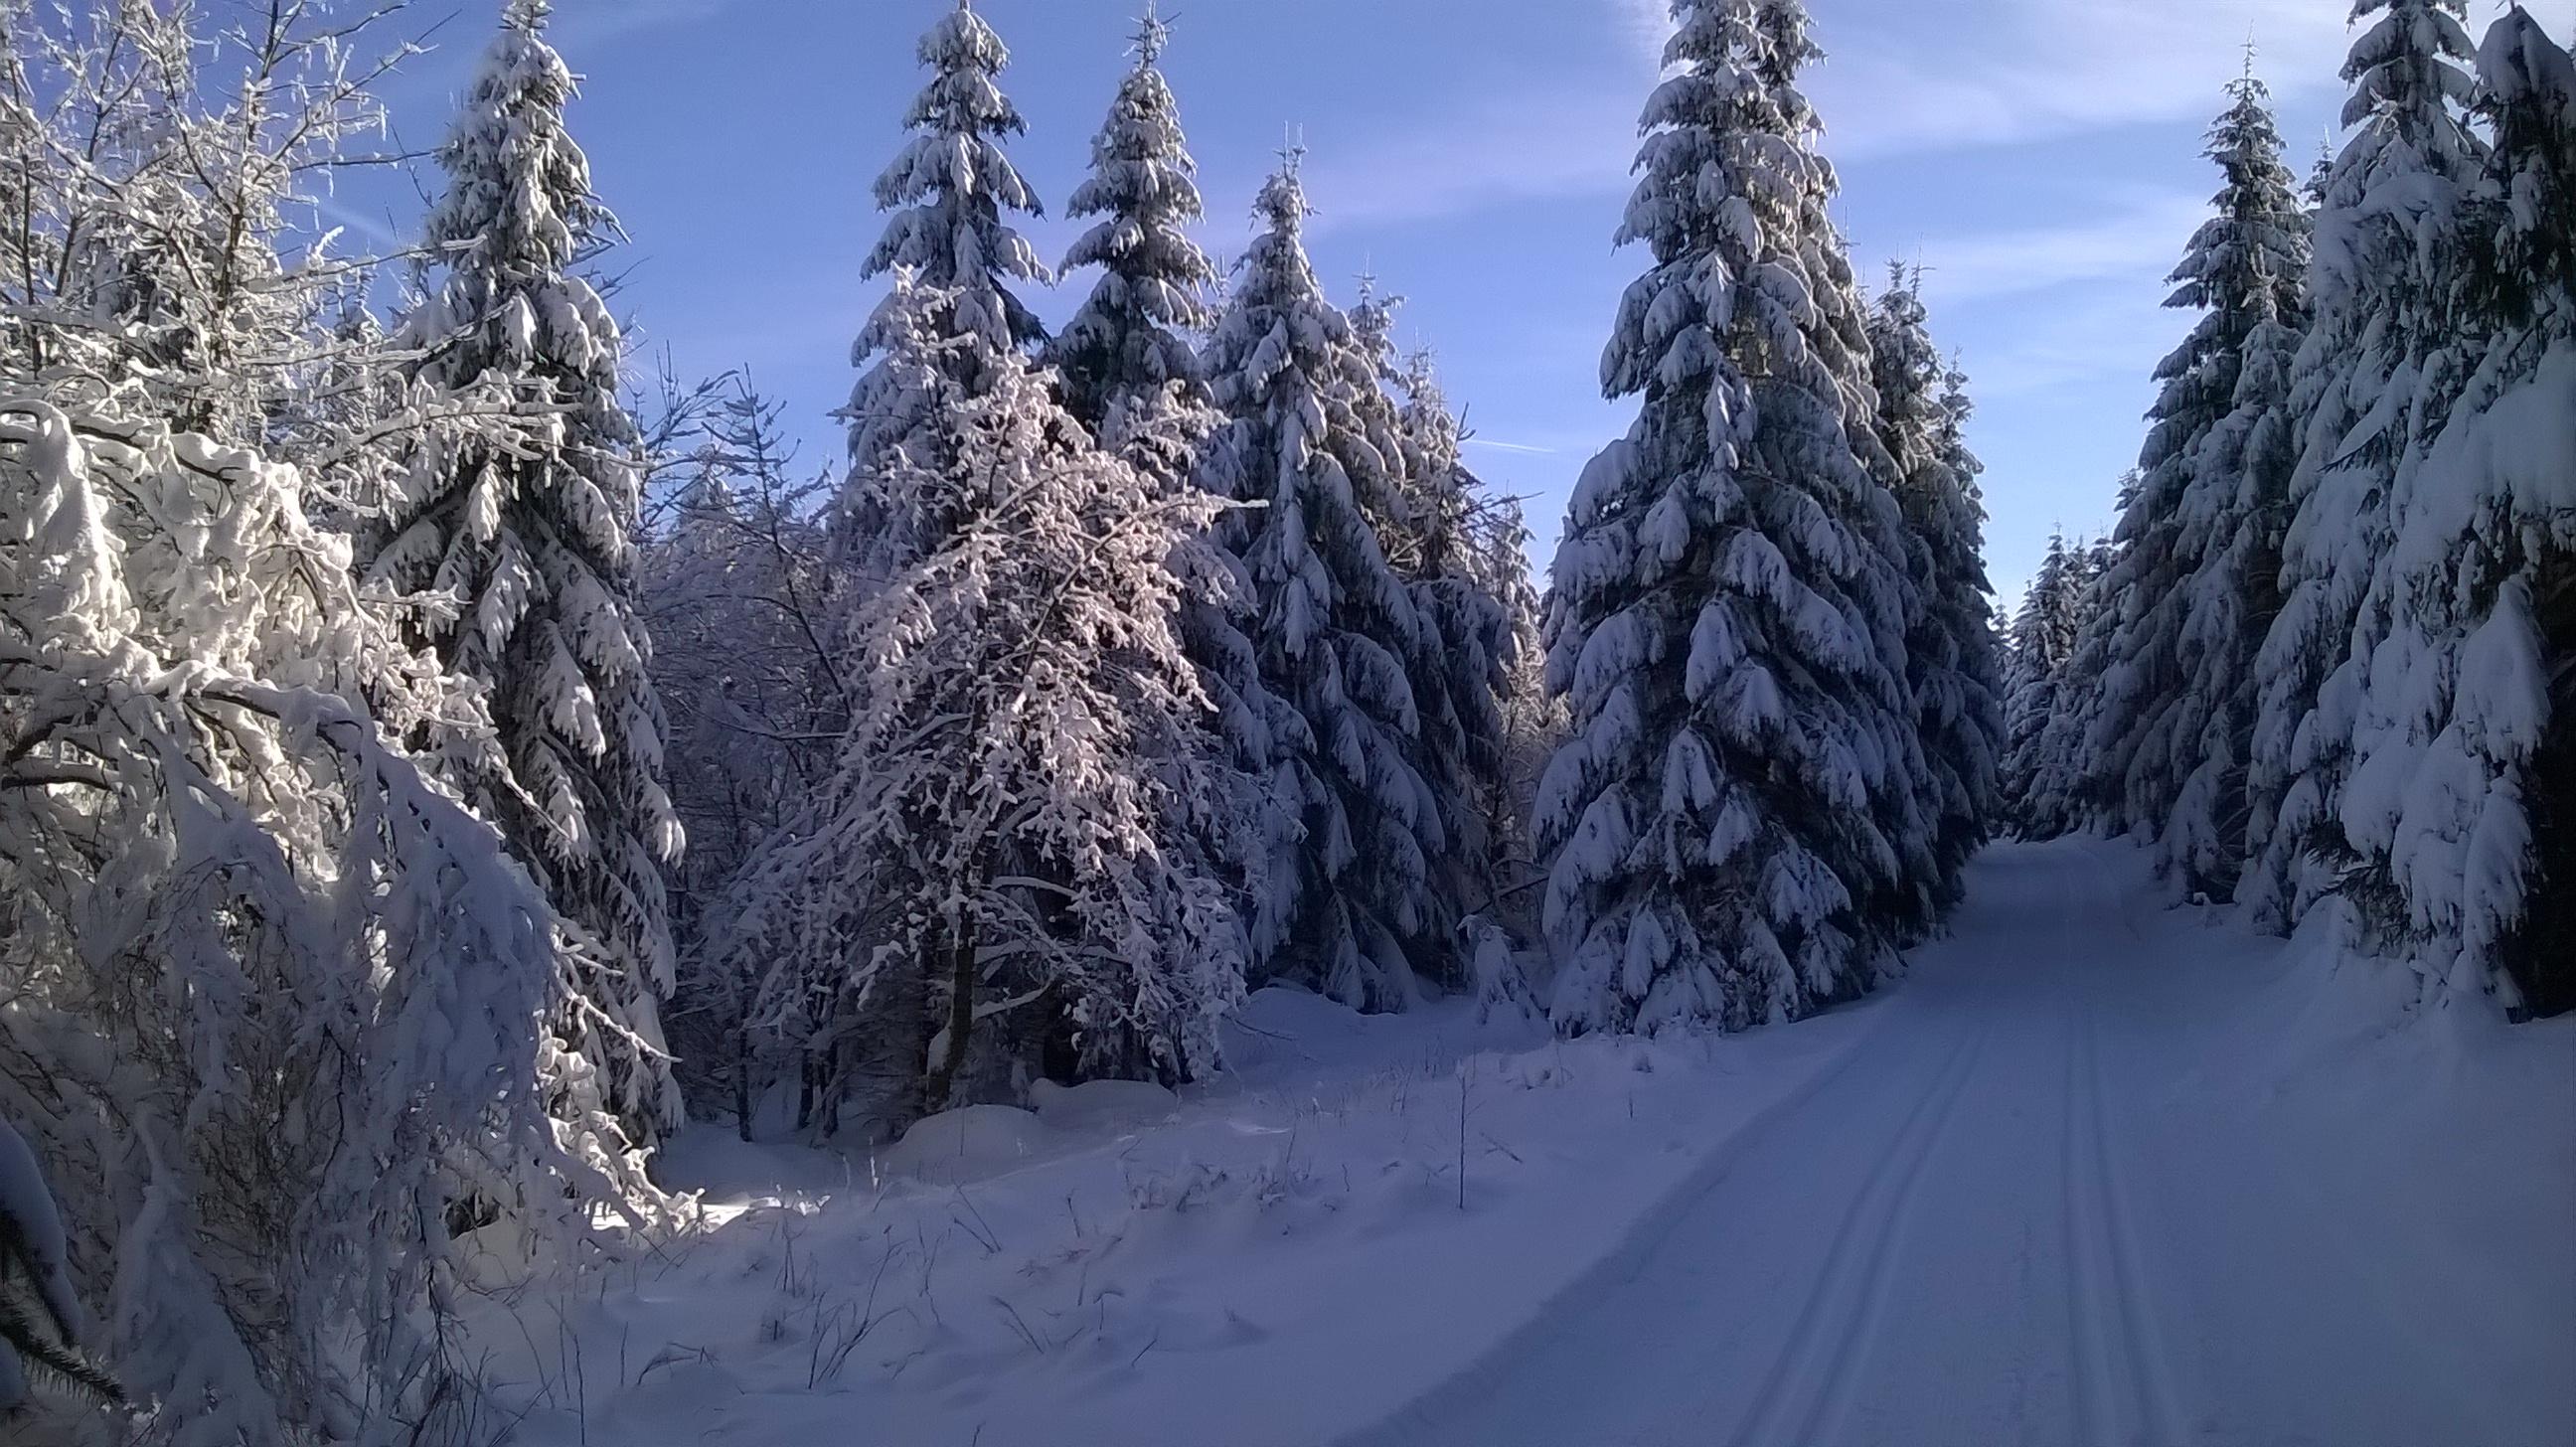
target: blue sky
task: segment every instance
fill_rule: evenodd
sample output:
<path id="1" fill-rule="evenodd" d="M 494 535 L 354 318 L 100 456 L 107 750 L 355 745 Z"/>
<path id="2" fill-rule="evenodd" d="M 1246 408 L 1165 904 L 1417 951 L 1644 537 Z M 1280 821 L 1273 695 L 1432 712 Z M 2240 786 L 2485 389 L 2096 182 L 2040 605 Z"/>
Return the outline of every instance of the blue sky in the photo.
<path id="1" fill-rule="evenodd" d="M 1839 216 L 1872 283 L 1894 256 L 1926 264 L 1935 327 L 1975 376 L 1995 584 L 2015 597 L 2054 528 L 2106 529 L 2117 476 L 2135 459 L 2151 366 L 2189 324 L 2159 309 L 2167 273 L 2217 185 L 2199 144 L 2252 37 L 2302 171 L 2340 101 L 2342 0 L 1809 0 L 1828 60 L 1810 82 L 1845 186 Z M 1433 347 L 1477 434 L 1475 463 L 1493 482 L 1529 496 L 1543 571 L 1568 489 L 1591 454 L 1625 429 L 1634 407 L 1598 397 L 1597 362 L 1619 291 L 1643 268 L 1642 252 L 1612 250 L 1641 106 L 1654 80 L 1662 0 L 1178 0 L 1169 69 L 1203 173 L 1210 250 L 1227 255 L 1250 233 L 1247 206 L 1288 125 L 1303 127 L 1319 269 L 1346 302 L 1363 268 L 1408 298 L 1399 340 Z M 628 225 L 620 310 L 687 375 L 744 366 L 785 403 L 817 468 L 839 451 L 829 411 L 847 396 L 850 341 L 871 301 L 857 267 L 882 226 L 867 197 L 918 82 L 912 42 L 949 0 L 558 0 L 556 40 L 586 84 L 573 121 L 603 194 Z M 1051 208 L 1072 191 L 1121 69 L 1135 0 L 977 0 L 1016 55 L 1006 84 L 1031 124 L 1013 156 Z M 388 97 L 405 143 L 434 144 L 491 18 L 478 4 L 459 12 Z M 419 205 L 408 193 L 345 198 L 369 228 L 408 233 Z M 1073 231 L 1053 216 L 1027 228 L 1043 255 L 1060 256 Z M 1036 305 L 1059 319 L 1090 284 L 1079 276 Z"/>

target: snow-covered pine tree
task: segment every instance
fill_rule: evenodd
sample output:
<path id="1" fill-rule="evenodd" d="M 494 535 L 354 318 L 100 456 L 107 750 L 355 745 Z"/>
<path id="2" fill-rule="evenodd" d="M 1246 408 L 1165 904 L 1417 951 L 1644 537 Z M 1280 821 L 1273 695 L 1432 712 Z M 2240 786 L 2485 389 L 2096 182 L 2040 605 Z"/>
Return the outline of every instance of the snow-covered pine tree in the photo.
<path id="1" fill-rule="evenodd" d="M 2026 838 L 2041 835 L 2034 793 L 2044 732 L 2059 707 L 2056 684 L 2079 642 L 2085 585 L 2082 545 L 2070 548 L 2062 532 L 2052 534 L 2047 551 L 2028 588 L 2012 628 L 2010 672 L 2006 694 L 2006 747 L 2001 770 L 2006 808 L 2014 827 Z"/>
<path id="2" fill-rule="evenodd" d="M 867 1070 L 893 1069 L 891 1098 L 873 1101 L 899 1124 L 959 1100 L 1011 1095 L 1050 1063 L 1014 1048 L 1032 1040 L 1071 1051 L 1084 1073 L 1152 1073 L 1183 1080 L 1215 1059 L 1214 1024 L 1243 988 L 1243 935 L 1226 886 L 1160 848 L 1170 818 L 1224 797 L 1196 748 L 1207 703 L 1173 624 L 1181 586 L 1167 559 L 1180 536 L 1209 525 L 1221 506 L 1203 494 L 1174 495 L 1094 443 L 1050 395 L 1054 380 L 1015 352 L 996 352 L 974 391 L 938 368 L 958 300 L 899 275 L 876 334 L 893 369 L 926 378 L 928 424 L 945 431 L 927 467 L 903 450 L 849 481 L 876 514 L 900 521 L 939 517 L 936 547 L 859 599 L 844 631 L 854 651 L 854 717 L 836 778 L 743 872 L 724 934 L 731 959 L 762 972 L 767 1028 L 834 1050 L 833 1107 Z M 1059 1021 L 1063 1032 L 1011 1029 L 1019 1014 Z"/>
<path id="3" fill-rule="evenodd" d="M 2120 560 L 2121 545 L 2105 538 L 2073 552 L 2071 650 L 2055 673 L 2050 710 L 2023 773 L 2023 829 L 2026 837 L 2051 838 L 2101 827 L 2111 818 L 2111 804 L 2102 791 L 2104 772 L 2097 767 L 2088 742 L 2097 729 L 2103 677 L 2110 664 L 2117 617 L 2108 583 Z M 2139 481 L 2134 471 L 2123 478 L 2118 495 L 2133 498 Z"/>
<path id="4" fill-rule="evenodd" d="M 2353 133 L 2336 159 L 2316 221 L 2310 285 L 2314 321 L 2295 361 L 2291 406 L 2302 428 L 2300 461 L 2290 481 L 2291 520 L 2283 540 L 2282 609 L 2264 643 L 2257 669 L 2263 680 L 2250 773 L 2255 817 L 2271 821 L 2239 896 L 2265 923 L 2286 928 L 2349 862 L 2338 817 L 2371 629 L 2362 616 L 2371 578 L 2389 543 L 2388 501 L 2408 460 L 2440 424 L 2465 367 L 2433 266 L 2453 252 L 2460 191 L 2476 177 L 2487 149 L 2460 114 L 2472 91 L 2464 0 L 2359 0 L 2354 18 L 2369 22 L 2342 70 L 2353 89 L 2343 116 Z"/>
<path id="5" fill-rule="evenodd" d="M 1906 640 L 1909 685 L 1933 809 L 1934 898 L 1944 911 L 1961 898 L 1960 871 L 1992 833 L 2003 728 L 1989 587 L 1982 562 L 1984 510 L 1956 466 L 1974 462 L 1963 441 L 1967 404 L 1963 377 L 1943 364 L 1929 333 L 1918 273 L 1897 264 L 1872 316 L 1869 337 L 1878 410 L 1875 427 L 1893 468 L 1907 532 L 1916 606 Z"/>
<path id="6" fill-rule="evenodd" d="M 426 224 L 433 270 L 400 335 L 423 355 L 419 380 L 445 393 L 499 385 L 540 411 L 515 430 L 430 434 L 361 560 L 374 587 L 439 602 L 413 612 L 412 635 L 484 693 L 507 760 L 505 773 L 461 781 L 580 936 L 549 1021 L 567 1053 L 563 1071 L 590 1072 L 637 1144 L 650 1144 L 682 1117 L 657 1010 L 673 975 L 662 871 L 679 856 L 682 833 L 661 783 L 663 714 L 649 674 L 650 646 L 633 599 L 639 491 L 638 431 L 619 399 L 620 331 L 596 290 L 575 271 L 614 236 L 615 222 L 591 191 L 587 161 L 563 125 L 575 80 L 544 36 L 550 0 L 513 0 L 439 156 L 449 187 Z"/>
<path id="7" fill-rule="evenodd" d="M 1206 300 L 1217 270 L 1188 232 L 1205 214 L 1175 99 L 1159 64 L 1170 34 L 1150 1 L 1133 43 L 1134 61 L 1092 146 L 1092 173 L 1066 204 L 1069 218 L 1099 218 L 1064 258 L 1063 273 L 1097 265 L 1102 273 L 1086 301 L 1048 347 L 1047 357 L 1060 374 L 1067 408 L 1097 435 L 1117 401 L 1152 395 L 1171 383 L 1195 384 L 1198 369 L 1191 337 L 1205 332 L 1214 318 Z"/>
<path id="8" fill-rule="evenodd" d="M 1284 706 L 1275 743 L 1274 794 L 1289 815 L 1252 925 L 1263 976 L 1296 980 L 1363 1009 L 1401 1010 L 1418 996 L 1417 977 L 1458 978 L 1458 948 L 1438 888 L 1452 844 L 1418 754 L 1424 727 L 1410 667 L 1434 636 L 1405 580 L 1391 566 L 1377 520 L 1404 515 L 1400 475 L 1370 438 L 1370 423 L 1355 410 L 1354 373 L 1375 378 L 1345 316 L 1325 299 L 1302 244 L 1307 205 L 1294 148 L 1255 204 L 1263 230 L 1237 263 L 1234 284 L 1202 362 L 1217 404 L 1229 421 L 1211 444 L 1201 478 L 1212 493 L 1248 507 L 1229 518 L 1222 534 L 1249 576 L 1258 617 L 1250 633 L 1263 684 Z"/>
<path id="9" fill-rule="evenodd" d="M 1889 920 L 1876 907 L 1907 881 L 1880 815 L 1919 796 L 1903 762 L 1913 726 L 1901 676 L 1904 584 L 1898 509 L 1866 469 L 1845 426 L 1847 381 L 1826 364 L 1812 331 L 1821 314 L 1806 209 L 1818 185 L 1800 114 L 1765 77 L 1779 63 L 1755 0 L 1683 0 L 1665 78 L 1646 107 L 1640 181 L 1619 238 L 1652 247 L 1654 267 L 1626 293 L 1603 367 L 1606 394 L 1644 397 L 1636 427 L 1593 461 L 1577 489 L 1552 578 L 1549 684 L 1570 699 L 1573 735 L 1552 761 L 1538 799 L 1537 829 L 1553 860 L 1547 916 L 1562 956 L 1552 1012 L 1564 1031 L 1638 1029 L 1699 1019 L 1736 1027 L 1799 1015 L 1870 988 L 1895 967 Z"/>
<path id="10" fill-rule="evenodd" d="M 1111 452 L 1138 470 L 1166 496 L 1195 506 L 1208 501 L 1197 474 L 1211 438 L 1223 424 L 1200 374 L 1195 342 L 1215 321 L 1208 297 L 1218 270 L 1188 233 L 1204 212 L 1175 99 L 1159 66 L 1171 33 L 1150 2 L 1131 43 L 1135 60 L 1092 147 L 1093 171 L 1068 204 L 1070 216 L 1099 218 L 1065 257 L 1064 274 L 1095 265 L 1102 273 L 1082 308 L 1047 348 L 1068 410 Z M 1168 564 L 1180 587 L 1176 625 L 1211 706 L 1167 781 L 1179 795 L 1204 786 L 1218 791 L 1168 813 L 1159 844 L 1173 864 L 1225 882 L 1244 915 L 1264 893 L 1271 838 L 1290 827 L 1268 794 L 1283 706 L 1263 685 L 1257 655 L 1245 631 L 1253 590 L 1239 563 L 1211 528 L 1181 531 Z"/>
<path id="11" fill-rule="evenodd" d="M 1011 59 L 1004 43 L 967 0 L 961 0 L 918 42 L 918 59 L 932 74 L 905 114 L 910 139 L 874 183 L 874 200 L 890 215 L 885 231 L 862 265 L 862 277 L 875 278 L 905 269 L 924 292 L 948 295 L 951 301 L 906 310 L 913 322 L 947 327 L 951 344 L 923 352 L 895 342 L 877 317 L 852 349 L 860 373 L 847 408 L 850 476 L 872 475 L 894 464 L 894 453 L 908 453 L 911 464 L 936 468 L 938 460 L 919 451 L 945 433 L 926 411 L 932 372 L 955 379 L 970 396 L 1010 357 L 1044 342 L 1044 327 L 1013 288 L 1052 280 L 1033 248 L 1010 224 L 1011 215 L 1042 215 L 1040 202 L 1002 149 L 1005 139 L 1025 132 L 1025 121 L 997 82 Z M 939 517 L 915 519 L 930 532 L 909 535 L 867 509 L 870 490 L 852 486 L 834 509 L 835 542 L 846 571 L 861 589 L 901 573 L 941 542 Z"/>
<path id="12" fill-rule="evenodd" d="M 2195 338 L 2229 350 L 2206 355 L 2200 365 L 2208 390 L 2228 386 L 2228 408 L 2178 462 L 2187 479 L 2178 498 L 2174 544 L 2186 567 L 2177 584 L 2181 628 L 2172 641 L 2177 691 L 2165 730 L 2166 768 L 2146 783 L 2148 804 L 2166 809 L 2157 848 L 2161 870 L 2186 894 L 2230 900 L 2253 849 L 2271 823 L 2257 812 L 2247 778 L 2261 686 L 2256 661 L 2280 606 L 2279 573 L 2290 477 L 2297 463 L 2297 423 L 2290 399 L 2292 372 L 2308 320 L 2306 298 L 2310 219 L 2283 158 L 2265 87 L 2249 73 L 2230 87 L 2236 102 L 2215 127 L 2210 153 L 2228 178 L 2213 219 L 2194 242 L 2181 301 L 2210 309 Z M 2141 779 L 2131 775 L 2133 807 Z"/>
<path id="13" fill-rule="evenodd" d="M 1398 419 L 1409 476 L 1413 522 L 1410 558 L 1402 563 L 1432 644 L 1415 662 L 1413 684 L 1417 701 L 1438 694 L 1444 727 L 1426 731 L 1426 776 L 1438 798 L 1451 845 L 1444 889 L 1450 919 L 1494 906 L 1498 852 L 1523 801 L 1507 791 L 1505 703 L 1519 644 L 1514 604 L 1531 602 L 1526 563 L 1517 547 L 1484 533 L 1491 502 L 1463 457 L 1464 433 L 1427 353 L 1416 353 L 1396 376 L 1403 400 Z"/>
<path id="14" fill-rule="evenodd" d="M 1219 272 L 1187 230 L 1204 215 L 1174 97 L 1159 66 L 1171 33 L 1150 2 L 1132 43 L 1135 60 L 1093 145 L 1093 173 L 1068 204 L 1069 216 L 1100 218 L 1066 255 L 1064 274 L 1095 265 L 1103 272 L 1085 303 L 1046 349 L 1070 412 L 1121 457 L 1175 493 L 1194 488 L 1199 460 L 1223 420 L 1209 401 L 1193 342 L 1215 323 L 1209 296 Z M 1242 770 L 1261 778 L 1269 773 L 1277 703 L 1267 695 L 1241 624 L 1250 589 L 1226 550 L 1207 536 L 1186 538 L 1173 559 L 1185 582 L 1182 628 Z"/>
<path id="15" fill-rule="evenodd" d="M 2357 864 L 2348 891 L 2378 945 L 2414 965 L 2428 990 L 2493 991 L 2511 1011 L 2553 1014 L 2576 1006 L 2576 973 L 2566 941 L 2576 918 L 2576 582 L 2576 65 L 2527 12 L 2515 7 L 2496 22 L 2479 50 L 2477 112 L 2492 126 L 2493 154 L 2466 196 L 2460 247 L 2437 272 L 2447 284 L 2443 317 L 2478 357 L 2440 431 L 2398 472 L 2388 508 L 2391 539 L 2363 615 L 2386 620 L 2363 667 L 2351 772 L 2338 817 Z"/>
<path id="16" fill-rule="evenodd" d="M 2226 798 L 2243 754 L 2233 739 L 2204 737 L 2223 700 L 2195 692 L 2182 639 L 2200 629 L 2209 648 L 2233 652 L 2235 630 L 2260 627 L 2266 618 L 2248 618 L 2237 581 L 2203 579 L 2222 530 L 2233 532 L 2238 478 L 2202 478 L 2209 440 L 2236 410 L 2248 344 L 2268 322 L 2299 315 L 2305 221 L 2281 153 L 2267 89 L 2250 72 L 2228 87 L 2233 102 L 2211 130 L 2207 153 L 2225 177 L 2213 217 L 2193 234 L 2166 305 L 2201 313 L 2191 333 L 2155 370 L 2160 393 L 2148 415 L 2152 426 L 2116 535 L 2124 547 L 2108 583 L 2111 633 L 2102 694 L 2087 741 L 2094 792 L 2113 827 L 2162 835 L 2213 742 L 2220 779 L 2203 779 L 2195 819 L 2183 821 L 2170 844 L 2184 864 L 2206 855 L 2212 868 L 2194 872 L 2193 884 L 2206 889 L 2231 863 L 2216 814 L 2237 812 Z M 2207 683 L 2232 689 L 2232 665 Z"/>
<path id="17" fill-rule="evenodd" d="M 1444 933 L 1469 912 L 1492 903 L 1491 832 L 1479 802 L 1498 766 L 1508 615 L 1474 575 L 1480 562 L 1470 532 L 1479 484 L 1462 463 L 1463 434 L 1423 355 L 1408 361 L 1397 356 L 1393 336 L 1404 297 L 1381 291 L 1376 276 L 1364 274 L 1349 318 L 1352 344 L 1334 396 L 1391 484 L 1367 510 L 1395 571 L 1413 591 L 1425 629 L 1406 665 L 1420 714 L 1416 755 L 1452 848 L 1436 874 L 1434 894 Z M 1408 389 L 1416 382 L 1430 390 L 1420 398 Z"/>

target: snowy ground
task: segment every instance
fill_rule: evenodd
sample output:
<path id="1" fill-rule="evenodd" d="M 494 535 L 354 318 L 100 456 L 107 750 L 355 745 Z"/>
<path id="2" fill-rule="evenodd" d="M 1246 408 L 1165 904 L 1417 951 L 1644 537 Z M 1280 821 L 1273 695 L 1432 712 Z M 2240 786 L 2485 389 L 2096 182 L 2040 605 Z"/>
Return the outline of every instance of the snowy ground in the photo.
<path id="1" fill-rule="evenodd" d="M 1480 1027 L 1461 1006 L 1372 1021 L 1276 991 L 1247 1011 L 1231 1079 L 1178 1097 L 1134 1086 L 1055 1093 L 1034 1114 L 984 1109 L 929 1121 L 884 1160 L 851 1162 L 699 1132 L 669 1166 L 706 1193 L 712 1230 L 657 1260 L 571 1295 L 496 1289 L 477 1336 L 534 1445 L 843 1442 L 1001 1447 L 1320 1447 L 1320 1443 L 1646 1444 L 2566 1447 L 2576 1426 L 2576 1020 L 2513 1031 L 2484 1020 L 2413 1018 L 2313 948 L 2251 938 L 2205 912 L 2163 910 L 2129 850 L 2079 842 L 1993 851 L 1949 942 L 1921 952 L 1910 980 L 1876 1001 L 1805 1024 L 1719 1041 L 1553 1043 L 1525 1027 Z"/>

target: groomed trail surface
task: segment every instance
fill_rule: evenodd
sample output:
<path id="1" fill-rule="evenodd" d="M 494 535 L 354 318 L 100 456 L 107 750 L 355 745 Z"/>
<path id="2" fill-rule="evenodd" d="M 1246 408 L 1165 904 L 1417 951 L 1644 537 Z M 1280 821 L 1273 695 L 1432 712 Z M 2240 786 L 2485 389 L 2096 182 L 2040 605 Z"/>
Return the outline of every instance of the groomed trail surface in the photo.
<path id="1" fill-rule="evenodd" d="M 2132 850 L 2081 841 L 1998 848 L 1977 867 L 1970 904 L 1819 1086 L 1731 1143 L 1623 1252 L 1471 1367 L 1351 1443 L 1717 1447 L 2182 1447 L 2563 1447 L 2576 1439 L 2576 1051 L 2561 1025 L 2514 1033 L 2489 1020 L 2427 1020 L 2387 1006 L 2384 984 L 2283 963 L 2283 947 L 2216 924 L 2207 911 L 2160 909 Z"/>

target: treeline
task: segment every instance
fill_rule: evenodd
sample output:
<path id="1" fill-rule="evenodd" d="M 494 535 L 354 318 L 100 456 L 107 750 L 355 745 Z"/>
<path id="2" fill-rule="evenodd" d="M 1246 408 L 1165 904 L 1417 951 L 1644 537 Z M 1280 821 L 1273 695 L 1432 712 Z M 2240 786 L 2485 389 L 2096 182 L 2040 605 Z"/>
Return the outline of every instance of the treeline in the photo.
<path id="1" fill-rule="evenodd" d="M 2256 919 L 2285 930 L 2325 906 L 2358 948 L 2411 963 L 2428 994 L 2490 992 L 2517 1015 L 2576 1007 L 2576 958 L 2563 945 L 2576 888 L 2576 377 L 2576 78 L 2566 50 L 2516 5 L 2472 48 L 2464 0 L 2365 0 L 2348 63 L 2347 141 L 2303 185 L 2285 163 L 2264 86 L 2248 74 L 2211 134 L 2209 154 L 2224 176 L 2214 218 L 2190 242 L 2171 305 L 2201 313 L 2190 339 L 2160 366 L 2153 429 L 2113 541 L 2052 552 L 2016 624 L 2012 790 L 2020 828 L 2040 835 L 2099 827 L 2148 837 L 2179 893 L 2242 903 Z"/>

